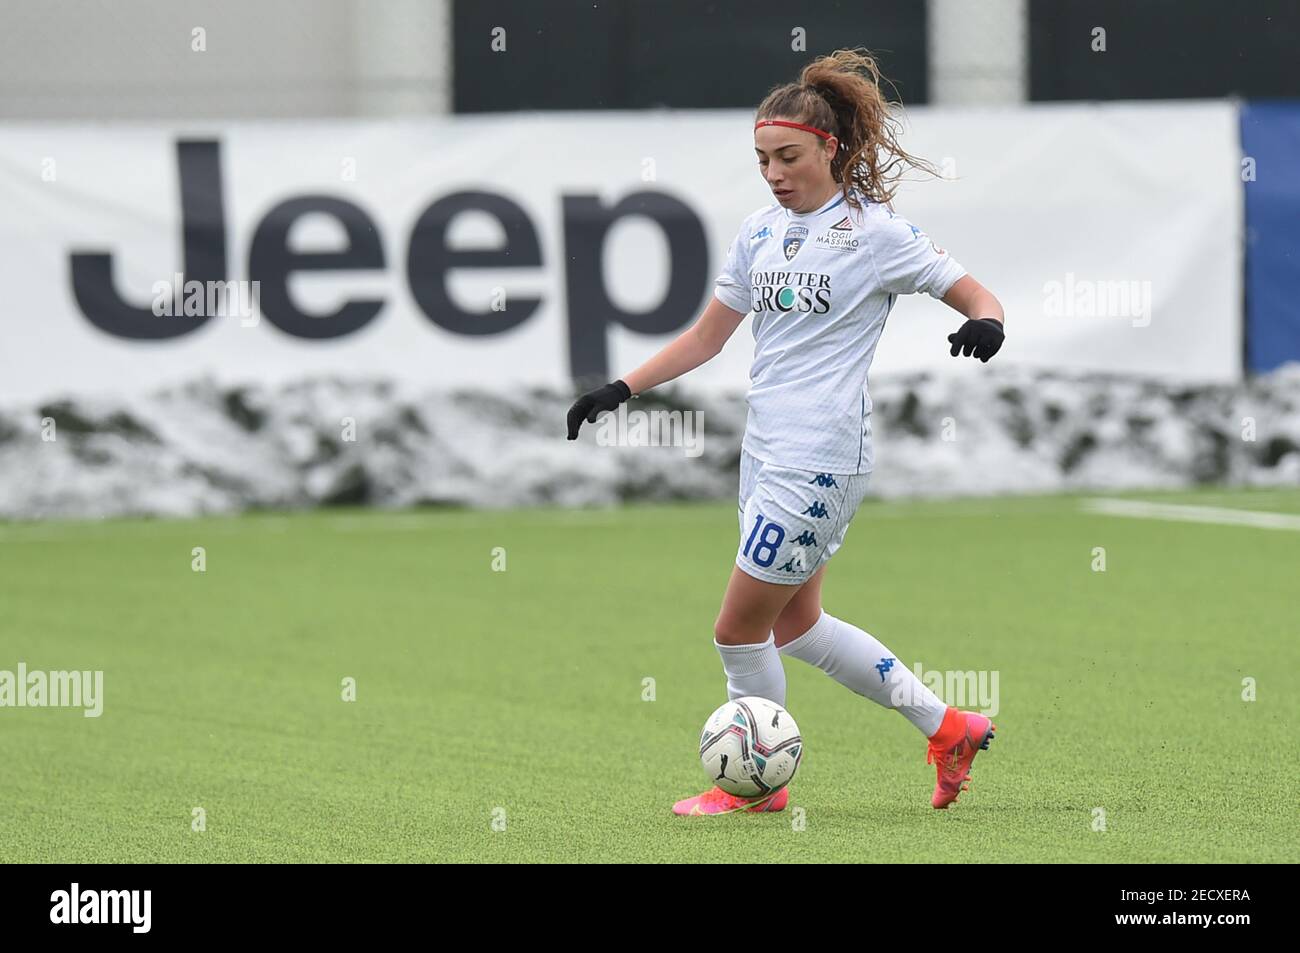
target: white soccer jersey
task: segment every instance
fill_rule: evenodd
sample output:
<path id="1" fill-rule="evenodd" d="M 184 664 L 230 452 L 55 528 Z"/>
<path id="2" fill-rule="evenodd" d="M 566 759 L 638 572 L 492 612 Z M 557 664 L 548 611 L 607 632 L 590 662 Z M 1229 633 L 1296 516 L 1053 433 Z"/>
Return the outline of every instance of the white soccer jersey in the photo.
<path id="1" fill-rule="evenodd" d="M 880 334 L 897 295 L 923 291 L 939 299 L 967 272 L 915 226 L 880 204 L 870 203 L 857 192 L 864 209 L 855 211 L 838 191 L 819 211 L 797 214 L 776 203 L 748 215 L 730 248 L 723 272 L 716 278 L 715 297 L 736 311 L 753 312 L 754 356 L 743 447 L 759 459 L 779 466 L 842 474 L 871 473 L 873 462 L 866 377 Z"/>

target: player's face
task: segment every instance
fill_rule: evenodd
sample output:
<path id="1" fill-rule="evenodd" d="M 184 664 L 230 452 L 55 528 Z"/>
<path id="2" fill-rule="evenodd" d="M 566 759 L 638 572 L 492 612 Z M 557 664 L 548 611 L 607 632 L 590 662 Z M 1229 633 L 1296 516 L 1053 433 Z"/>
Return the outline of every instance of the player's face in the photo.
<path id="1" fill-rule="evenodd" d="M 797 212 L 813 211 L 822 204 L 835 185 L 830 169 L 830 160 L 838 146 L 838 139 L 824 140 L 812 133 L 783 126 L 764 126 L 755 131 L 755 148 L 760 171 L 771 190 L 783 206 Z"/>

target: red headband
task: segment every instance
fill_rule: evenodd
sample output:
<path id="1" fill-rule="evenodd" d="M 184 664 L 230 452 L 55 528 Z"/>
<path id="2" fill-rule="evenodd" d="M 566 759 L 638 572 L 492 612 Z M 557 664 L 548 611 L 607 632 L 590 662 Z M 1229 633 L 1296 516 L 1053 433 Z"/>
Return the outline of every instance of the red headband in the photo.
<path id="1" fill-rule="evenodd" d="M 760 121 L 756 123 L 755 129 L 764 126 L 774 125 L 794 128 L 809 132 L 828 140 L 833 137 L 831 134 L 815 127 L 799 123 L 780 120 L 769 120 Z"/>

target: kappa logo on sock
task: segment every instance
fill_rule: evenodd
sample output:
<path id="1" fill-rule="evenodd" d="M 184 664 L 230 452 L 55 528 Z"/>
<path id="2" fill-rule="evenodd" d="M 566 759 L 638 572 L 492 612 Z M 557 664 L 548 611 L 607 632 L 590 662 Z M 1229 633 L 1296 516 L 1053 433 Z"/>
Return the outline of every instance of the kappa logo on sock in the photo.
<path id="1" fill-rule="evenodd" d="M 881 678 L 881 682 L 884 683 L 886 673 L 890 671 L 897 659 L 891 658 L 883 658 L 875 667 Z"/>

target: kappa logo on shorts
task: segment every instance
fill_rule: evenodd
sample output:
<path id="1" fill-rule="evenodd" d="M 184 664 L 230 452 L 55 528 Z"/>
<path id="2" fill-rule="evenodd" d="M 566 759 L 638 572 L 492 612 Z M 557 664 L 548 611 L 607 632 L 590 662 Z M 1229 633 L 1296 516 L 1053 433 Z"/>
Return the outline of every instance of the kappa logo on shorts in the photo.
<path id="1" fill-rule="evenodd" d="M 799 536 L 794 539 L 794 542 L 802 546 L 817 547 L 816 534 L 805 529 Z"/>
<path id="2" fill-rule="evenodd" d="M 789 560 L 779 568 L 783 571 L 794 573 L 803 573 L 807 571 L 806 567 L 801 559 L 796 557 Z"/>
<path id="3" fill-rule="evenodd" d="M 815 501 L 805 510 L 801 512 L 805 515 L 809 515 L 817 519 L 829 518 L 827 508 L 819 501 Z"/>
<path id="4" fill-rule="evenodd" d="M 820 487 L 838 487 L 833 475 L 828 473 L 819 473 L 808 483 L 815 483 Z"/>

